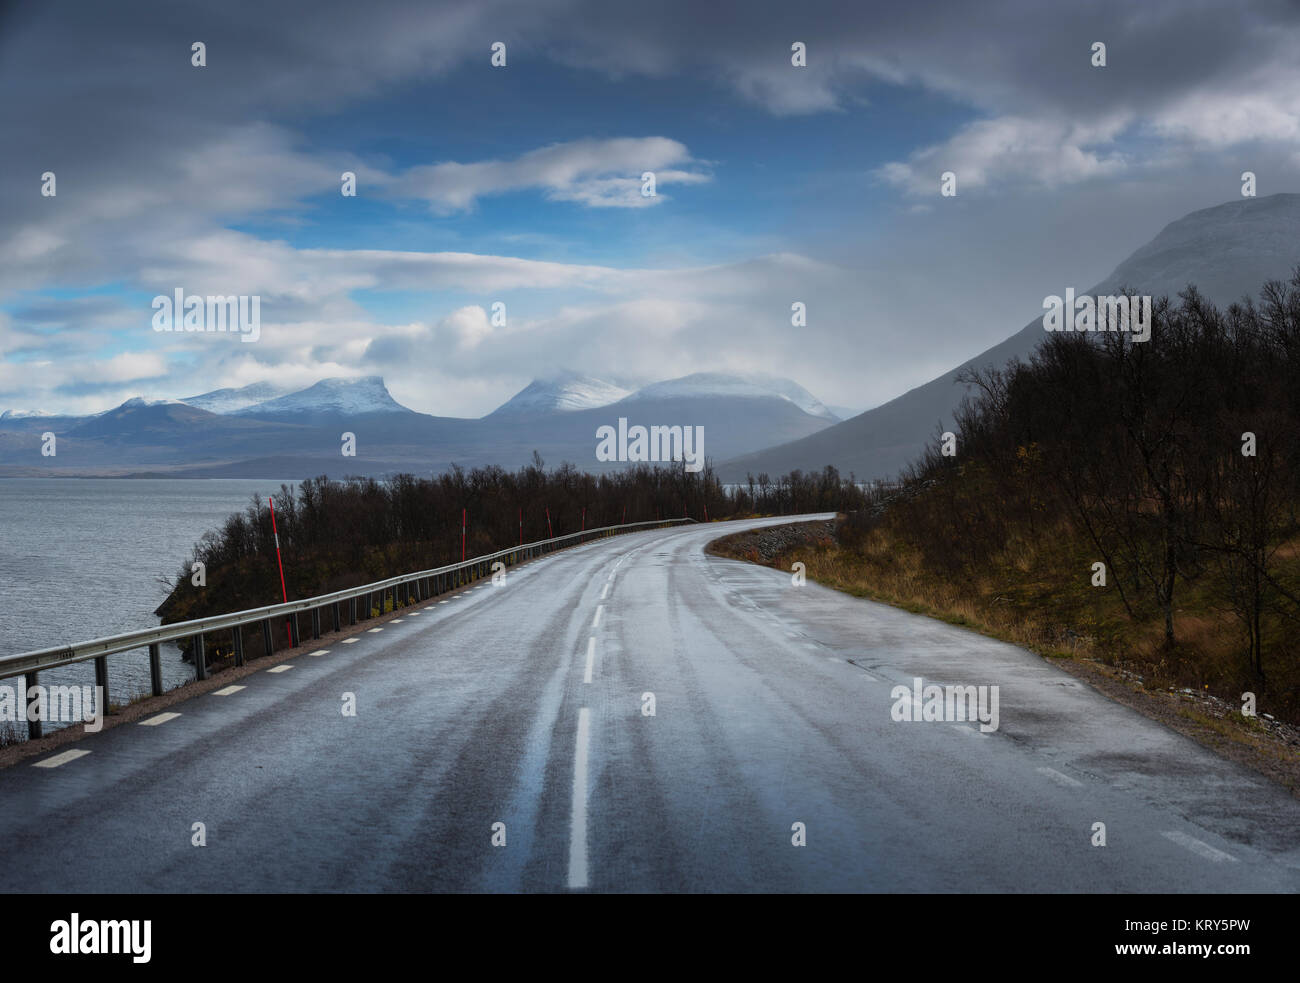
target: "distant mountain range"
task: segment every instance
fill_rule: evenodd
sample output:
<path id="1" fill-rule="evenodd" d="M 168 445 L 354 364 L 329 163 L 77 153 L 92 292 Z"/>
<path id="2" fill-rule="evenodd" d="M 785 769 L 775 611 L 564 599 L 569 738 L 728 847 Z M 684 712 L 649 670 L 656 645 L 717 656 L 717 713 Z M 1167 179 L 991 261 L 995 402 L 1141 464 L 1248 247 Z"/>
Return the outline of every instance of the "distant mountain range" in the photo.
<path id="1" fill-rule="evenodd" d="M 592 472 L 624 466 L 596 460 L 597 430 L 626 416 L 630 426 L 704 426 L 704 454 L 714 460 L 756 450 L 775 441 L 799 439 L 839 420 L 807 390 L 787 378 L 703 373 L 632 389 L 574 372 L 535 380 L 492 413 L 480 419 L 438 417 L 411 410 L 393 399 L 381 377 L 331 378 L 292 393 L 267 382 L 209 392 L 179 400 L 131 399 L 108 411 L 84 418 L 7 412 L 0 419 L 0 475 L 101 474 L 299 478 L 322 473 L 334 475 L 442 471 L 454 463 L 469 467 L 492 464 L 512 468 L 529 463 L 535 450 L 551 465 L 567 461 Z M 58 453 L 49 459 L 40 455 L 40 433 L 55 432 Z M 341 457 L 341 434 L 356 434 L 356 457 Z"/>
<path id="2" fill-rule="evenodd" d="M 1221 307 L 1247 296 L 1254 298 L 1268 279 L 1288 280 L 1300 259 L 1300 194 L 1280 194 L 1255 199 L 1242 199 L 1192 213 L 1164 228 L 1151 242 L 1135 251 L 1102 282 L 1079 294 L 1113 294 L 1126 286 L 1155 297 L 1166 295 L 1173 299 L 1191 283 Z M 816 470 L 830 464 L 862 480 L 892 477 L 917 457 L 934 434 L 951 427 L 954 411 L 967 391 L 955 378 L 965 367 L 1004 366 L 1014 358 L 1026 358 L 1045 338 L 1040 313 L 1019 332 L 941 376 L 878 407 L 800 439 L 721 462 L 717 470 L 724 481 L 741 481 L 748 473 L 777 476 L 793 469 Z M 1044 288 L 1044 296 L 1063 293 L 1068 279 Z"/>

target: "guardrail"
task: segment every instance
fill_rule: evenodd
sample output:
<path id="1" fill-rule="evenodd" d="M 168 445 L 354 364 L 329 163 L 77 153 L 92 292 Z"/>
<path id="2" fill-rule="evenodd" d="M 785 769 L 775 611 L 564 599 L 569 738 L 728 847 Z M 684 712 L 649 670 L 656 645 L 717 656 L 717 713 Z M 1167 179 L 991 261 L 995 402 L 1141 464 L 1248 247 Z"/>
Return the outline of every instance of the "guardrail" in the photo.
<path id="1" fill-rule="evenodd" d="M 208 678 L 203 635 L 233 629 L 234 665 L 244 666 L 243 628 L 261 624 L 265 654 L 273 653 L 272 622 L 282 616 L 289 618 L 291 649 L 301 643 L 300 615 L 310 612 L 312 638 L 321 638 L 322 611 L 330 611 L 334 632 L 342 629 L 345 618 L 349 626 L 369 617 L 377 594 L 380 614 L 391 589 L 396 610 L 400 591 L 404 605 L 430 598 L 488 575 L 496 561 L 511 566 L 566 546 L 637 529 L 667 527 L 697 520 L 684 518 L 607 526 L 526 544 L 438 568 L 407 574 L 325 595 L 238 612 L 145 629 L 73 644 L 0 657 L 0 679 L 24 675 L 26 692 L 37 685 L 39 671 L 94 659 L 101 704 L 108 706 L 108 656 L 147 647 L 149 651 L 152 693 L 155 697 L 163 693 L 161 673 L 161 644 L 188 639 L 193 640 L 196 681 Z M 42 720 L 28 720 L 29 739 L 42 736 Z M 359 620 L 357 600 L 367 598 L 363 614 Z M 341 605 L 348 604 L 346 616 Z"/>

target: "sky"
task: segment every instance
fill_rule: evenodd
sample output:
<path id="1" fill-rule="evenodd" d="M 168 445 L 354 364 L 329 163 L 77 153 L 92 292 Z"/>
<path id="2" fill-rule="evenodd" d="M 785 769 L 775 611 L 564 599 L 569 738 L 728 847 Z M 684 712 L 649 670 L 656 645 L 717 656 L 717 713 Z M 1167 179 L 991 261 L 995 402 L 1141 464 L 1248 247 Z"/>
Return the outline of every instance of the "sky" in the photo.
<path id="1" fill-rule="evenodd" d="M 925 382 L 1014 333 L 1040 312 L 1043 296 L 1090 287 L 1177 217 L 1240 197 L 1242 171 L 1255 172 L 1259 196 L 1300 189 L 1300 4 L 1288 2 L 877 3 L 499 2 L 137 3 L 0 3 L 0 409 L 97 413 L 132 397 L 175 398 L 262 381 L 299 389 L 326 377 L 382 376 L 400 403 L 439 416 L 482 416 L 535 378 L 571 370 L 630 386 L 698 372 L 764 373 L 792 378 L 829 405 L 864 410 Z M 260 297 L 260 335 L 154 331 L 154 297 L 182 294 Z M 943 172 L 956 174 L 956 196 L 940 195 Z M 356 174 L 355 196 L 342 195 L 343 172 Z M 793 303 L 806 304 L 806 324 L 792 324 Z M 642 194 L 644 173 L 655 174 L 655 196 Z M 1106 65 L 1095 66 L 1094 43 L 1105 44 Z"/>

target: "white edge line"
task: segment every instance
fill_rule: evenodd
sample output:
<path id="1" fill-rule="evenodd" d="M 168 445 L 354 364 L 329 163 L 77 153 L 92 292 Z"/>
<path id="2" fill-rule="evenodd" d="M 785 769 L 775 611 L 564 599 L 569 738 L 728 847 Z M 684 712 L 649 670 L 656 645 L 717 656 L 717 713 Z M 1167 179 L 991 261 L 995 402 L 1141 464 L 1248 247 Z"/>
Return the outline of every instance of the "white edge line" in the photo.
<path id="1" fill-rule="evenodd" d="M 1237 858 L 1225 852 L 1219 850 L 1181 831 L 1167 831 L 1161 835 L 1173 842 L 1206 859 L 1216 863 L 1225 861 L 1236 862 Z"/>
<path id="2" fill-rule="evenodd" d="M 1051 768 L 1044 766 L 1036 769 L 1037 772 L 1062 785 L 1069 787 L 1082 787 L 1082 783 L 1073 778 Z"/>

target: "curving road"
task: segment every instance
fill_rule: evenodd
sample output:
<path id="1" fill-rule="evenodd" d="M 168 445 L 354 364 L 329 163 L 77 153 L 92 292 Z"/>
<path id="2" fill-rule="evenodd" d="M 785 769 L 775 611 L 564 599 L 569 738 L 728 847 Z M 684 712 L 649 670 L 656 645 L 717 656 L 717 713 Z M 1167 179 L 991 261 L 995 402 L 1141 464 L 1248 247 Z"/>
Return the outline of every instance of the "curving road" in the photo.
<path id="1" fill-rule="evenodd" d="M 192 697 L 159 724 L 118 726 L 74 745 L 85 752 L 0 771 L 0 891 L 16 891 L 865 891 L 1294 892 L 1300 889 L 1300 806 L 1285 791 L 1099 695 L 1021 648 L 808 583 L 796 588 L 782 572 L 703 555 L 710 538 L 765 522 L 750 521 L 636 533 L 584 545 L 511 570 L 504 586 L 482 585 L 321 641 L 231 692 Z M 999 728 L 986 734 L 972 722 L 894 721 L 892 688 L 918 677 L 927 684 L 999 686 Z M 195 822 L 206 824 L 206 847 L 192 846 Z M 1106 846 L 1092 846 L 1094 823 L 1105 823 Z M 344 693 L 355 694 L 356 717 L 343 716 Z M 495 823 L 504 823 L 504 845 L 493 845 Z"/>

